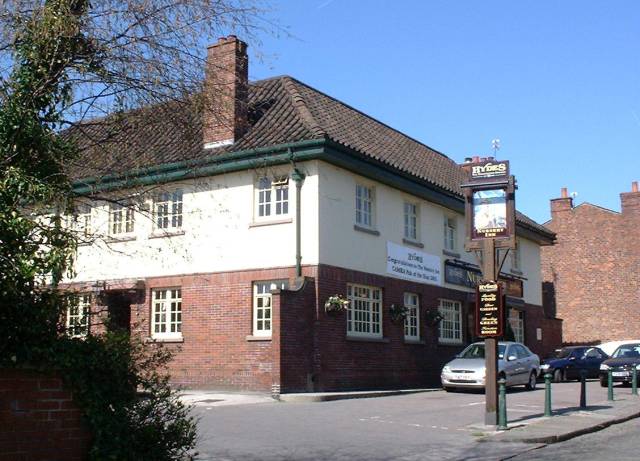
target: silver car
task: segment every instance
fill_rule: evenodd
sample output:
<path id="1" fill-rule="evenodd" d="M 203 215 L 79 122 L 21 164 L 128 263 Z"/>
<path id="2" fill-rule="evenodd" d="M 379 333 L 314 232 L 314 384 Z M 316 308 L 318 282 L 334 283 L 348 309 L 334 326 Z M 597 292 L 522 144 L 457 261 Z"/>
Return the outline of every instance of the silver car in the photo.
<path id="1" fill-rule="evenodd" d="M 521 343 L 513 342 L 498 342 L 498 375 L 506 379 L 507 386 L 524 385 L 530 390 L 535 389 L 540 367 L 540 358 Z M 453 388 L 485 388 L 485 365 L 484 342 L 476 342 L 467 347 L 451 361 L 444 366 L 441 373 L 441 380 L 444 390 L 448 391 Z"/>

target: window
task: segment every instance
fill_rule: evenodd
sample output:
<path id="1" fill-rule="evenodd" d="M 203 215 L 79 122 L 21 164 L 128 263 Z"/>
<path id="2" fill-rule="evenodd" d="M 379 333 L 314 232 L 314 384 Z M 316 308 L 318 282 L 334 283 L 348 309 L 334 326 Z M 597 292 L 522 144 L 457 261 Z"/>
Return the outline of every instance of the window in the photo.
<path id="1" fill-rule="evenodd" d="M 418 205 L 414 203 L 404 202 L 404 237 L 409 240 L 418 241 Z"/>
<path id="2" fill-rule="evenodd" d="M 183 222 L 183 193 L 181 189 L 177 189 L 173 191 L 165 191 L 160 193 L 155 196 L 153 209 L 155 228 L 161 230 L 181 230 Z"/>
<path id="3" fill-rule="evenodd" d="M 443 299 L 439 299 L 439 311 L 443 318 L 439 324 L 439 342 L 457 344 L 462 343 L 462 313 L 461 302 Z"/>
<path id="4" fill-rule="evenodd" d="M 359 285 L 349 284 L 347 292 L 349 301 L 350 301 L 347 313 L 347 331 L 348 335 L 382 338 L 382 302 L 381 289 L 377 288 Z"/>
<path id="5" fill-rule="evenodd" d="M 456 249 L 456 241 L 457 237 L 456 224 L 456 219 L 453 217 L 445 216 L 444 221 L 444 247 L 446 250 L 455 251 Z"/>
<path id="6" fill-rule="evenodd" d="M 134 232 L 134 209 L 128 204 L 124 205 L 119 203 L 110 204 L 109 219 L 109 235 L 115 235 L 128 234 Z"/>
<path id="7" fill-rule="evenodd" d="M 419 299 L 417 294 L 409 293 L 404 293 L 404 307 L 408 309 L 405 319 L 404 332 L 405 339 L 414 340 L 418 340 L 420 336 L 419 324 Z"/>
<path id="8" fill-rule="evenodd" d="M 509 309 L 509 322 L 512 330 L 514 334 L 514 340 L 517 342 L 524 343 L 524 314 L 522 311 L 515 309 Z"/>
<path id="9" fill-rule="evenodd" d="M 271 336 L 272 328 L 272 298 L 271 291 L 278 289 L 286 289 L 288 285 L 287 281 L 280 280 L 278 281 L 269 281 L 255 282 L 253 292 L 253 336 Z"/>
<path id="10" fill-rule="evenodd" d="M 91 224 L 91 206 L 87 204 L 80 204 L 75 207 L 73 213 L 69 218 L 68 225 L 69 229 L 76 233 L 80 237 L 89 237 L 92 231 Z"/>
<path id="11" fill-rule="evenodd" d="M 152 289 L 152 337 L 161 339 L 165 338 L 182 338 L 181 330 L 182 318 L 182 300 L 180 287 L 170 289 Z"/>
<path id="12" fill-rule="evenodd" d="M 67 330 L 67 334 L 72 337 L 83 337 L 88 334 L 89 326 L 89 314 L 91 303 L 91 296 L 88 294 L 81 294 L 72 302 L 67 311 L 67 317 L 66 322 Z"/>
<path id="13" fill-rule="evenodd" d="M 521 268 L 521 243 L 520 239 L 516 239 L 516 246 L 515 248 L 511 250 L 511 261 L 512 269 L 516 270 L 520 270 Z"/>
<path id="14" fill-rule="evenodd" d="M 289 212 L 289 177 L 285 177 L 275 178 L 272 180 L 266 177 L 259 178 L 257 192 L 257 217 L 261 218 L 287 215 Z"/>
<path id="15" fill-rule="evenodd" d="M 362 185 L 356 185 L 356 224 L 365 227 L 370 228 L 374 228 L 374 193 L 373 189 Z"/>

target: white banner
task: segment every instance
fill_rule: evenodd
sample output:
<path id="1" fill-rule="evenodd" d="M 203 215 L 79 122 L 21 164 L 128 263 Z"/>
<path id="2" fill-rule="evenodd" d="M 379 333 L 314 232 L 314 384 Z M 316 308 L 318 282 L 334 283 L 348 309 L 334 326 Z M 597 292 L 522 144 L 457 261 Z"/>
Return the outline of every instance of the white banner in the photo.
<path id="1" fill-rule="evenodd" d="M 441 285 L 441 258 L 437 256 L 429 254 L 387 241 L 387 273 L 399 278 L 425 283 Z"/>

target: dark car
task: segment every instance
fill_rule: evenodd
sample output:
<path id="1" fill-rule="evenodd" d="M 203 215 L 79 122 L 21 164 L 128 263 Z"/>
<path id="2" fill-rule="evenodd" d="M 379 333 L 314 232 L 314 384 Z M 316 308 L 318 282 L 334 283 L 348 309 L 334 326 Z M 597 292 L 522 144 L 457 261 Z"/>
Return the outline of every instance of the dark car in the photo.
<path id="1" fill-rule="evenodd" d="M 598 348 L 591 346 L 569 346 L 557 350 L 553 356 L 544 360 L 541 366 L 541 374 L 551 373 L 555 382 L 567 380 L 580 379 L 580 374 L 581 370 L 585 370 L 588 378 L 598 378 L 601 363 L 607 359 L 608 355 Z"/>
<path id="2" fill-rule="evenodd" d="M 633 367 L 640 365 L 640 343 L 633 343 L 620 346 L 615 351 L 611 357 L 603 362 L 600 367 L 600 383 L 602 387 L 608 387 L 608 371 L 611 370 L 612 374 L 612 378 L 614 382 L 619 382 L 630 383 L 632 380 L 632 373 Z"/>

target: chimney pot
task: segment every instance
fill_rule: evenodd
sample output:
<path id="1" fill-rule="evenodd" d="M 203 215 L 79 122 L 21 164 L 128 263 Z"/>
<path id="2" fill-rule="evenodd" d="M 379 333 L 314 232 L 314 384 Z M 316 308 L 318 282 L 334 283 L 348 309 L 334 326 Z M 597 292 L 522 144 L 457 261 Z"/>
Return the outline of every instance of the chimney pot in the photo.
<path id="1" fill-rule="evenodd" d="M 638 182 L 637 181 L 633 181 L 631 191 L 634 192 L 639 192 Z"/>
<path id="2" fill-rule="evenodd" d="M 562 187 L 564 188 L 561 188 L 561 198 L 567 198 L 569 197 L 567 188 L 566 187 Z"/>

